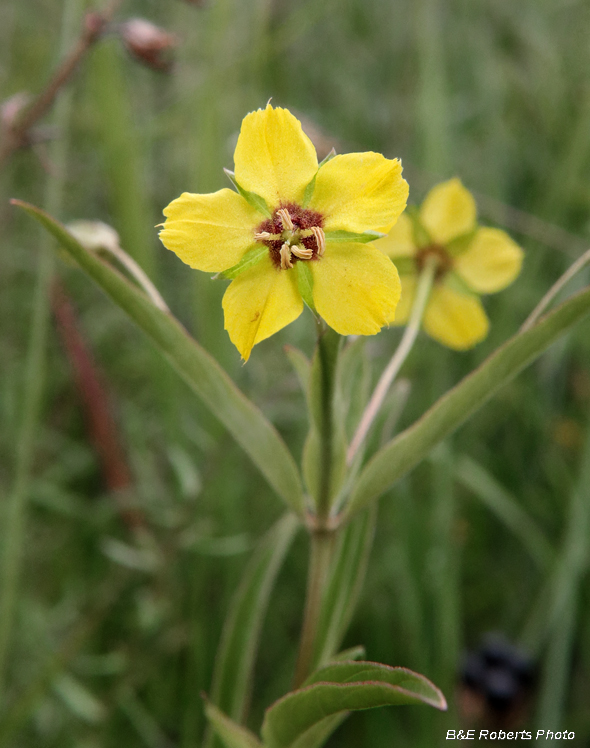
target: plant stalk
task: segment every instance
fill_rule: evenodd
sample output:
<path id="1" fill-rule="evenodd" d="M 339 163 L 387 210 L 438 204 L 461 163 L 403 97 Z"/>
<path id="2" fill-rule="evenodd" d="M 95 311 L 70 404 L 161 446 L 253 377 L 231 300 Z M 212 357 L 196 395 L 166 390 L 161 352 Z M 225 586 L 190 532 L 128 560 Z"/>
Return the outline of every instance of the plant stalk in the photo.
<path id="1" fill-rule="evenodd" d="M 336 383 L 336 369 L 341 338 L 331 330 L 319 323 L 317 350 L 320 366 L 319 370 L 321 398 L 320 404 L 321 412 L 319 421 L 322 464 L 320 491 L 318 499 L 317 514 L 318 525 L 322 527 L 328 520 L 333 490 L 334 444 L 334 403 Z"/>
<path id="2" fill-rule="evenodd" d="M 299 688 L 309 675 L 310 671 L 318 628 L 322 601 L 328 576 L 335 538 L 335 531 L 316 530 L 311 533 L 310 561 L 309 565 L 304 616 L 293 688 Z"/>
<path id="3" fill-rule="evenodd" d="M 383 372 L 367 406 L 352 440 L 347 453 L 347 463 L 350 465 L 366 437 L 374 420 L 378 414 L 391 385 L 395 379 L 412 348 L 420 329 L 422 320 L 436 274 L 437 262 L 435 258 L 430 258 L 427 262 L 419 277 L 414 303 L 412 307 L 410 318 L 398 347 L 386 368 Z"/>

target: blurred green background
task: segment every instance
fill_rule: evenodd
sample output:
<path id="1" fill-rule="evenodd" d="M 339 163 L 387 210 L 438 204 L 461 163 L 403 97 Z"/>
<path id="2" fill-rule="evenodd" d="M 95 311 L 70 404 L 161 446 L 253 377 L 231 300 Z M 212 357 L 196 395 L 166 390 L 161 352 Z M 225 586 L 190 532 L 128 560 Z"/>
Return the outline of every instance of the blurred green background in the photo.
<path id="1" fill-rule="evenodd" d="M 93 48 L 43 124 L 53 139 L 15 153 L 0 174 L 0 424 L 0 504 L 5 582 L 13 591 L 15 621 L 8 638 L 7 609 L 0 611 L 0 644 L 9 652 L 0 683 L 0 746 L 79 748 L 191 748 L 199 744 L 204 724 L 200 691 L 207 690 L 225 611 L 253 545 L 282 511 L 275 496 L 238 447 L 117 309 L 72 266 L 59 260 L 55 270 L 72 303 L 78 331 L 96 364 L 103 387 L 85 400 L 64 345 L 66 326 L 57 324 L 44 294 L 53 271 L 46 237 L 7 204 L 15 196 L 49 208 L 61 220 L 101 219 L 119 230 L 123 247 L 143 265 L 175 313 L 277 426 L 298 458 L 307 428 L 302 394 L 281 347 L 289 342 L 311 353 L 314 331 L 310 313 L 257 348 L 245 367 L 224 331 L 220 301 L 226 284 L 190 270 L 159 244 L 155 228 L 164 206 L 183 191 L 208 192 L 224 186 L 242 116 L 270 99 L 300 116 L 320 151 L 373 150 L 402 159 L 414 204 L 439 180 L 457 175 L 477 194 L 482 222 L 506 227 L 527 251 L 522 276 L 506 291 L 485 301 L 493 325 L 488 339 L 470 353 L 452 353 L 423 336 L 402 372 L 411 389 L 398 426 L 407 425 L 519 327 L 528 312 L 588 242 L 590 194 L 590 5 L 580 0 L 397 0 L 211 0 L 203 2 L 125 0 L 115 19 L 143 16 L 178 36 L 174 67 L 169 74 L 148 69 L 125 51 L 115 30 Z M 443 688 L 451 705 L 448 714 L 431 713 L 424 707 L 389 708 L 353 715 L 328 745 L 415 748 L 443 745 L 447 729 L 464 727 L 464 696 L 457 687 L 462 654 L 493 630 L 526 648 L 538 666 L 535 686 L 519 716 L 521 727 L 576 731 L 576 745 L 590 745 L 590 599 L 586 575 L 590 544 L 590 328 L 587 322 L 565 337 L 381 501 L 378 531 L 364 592 L 346 645 L 365 644 L 368 659 L 418 669 Z M 9 0 L 0 6 L 0 98 L 24 91 L 39 92 L 79 32 L 85 0 Z M 301 532 L 279 578 L 265 626 L 250 721 L 257 728 L 264 707 L 288 689 L 295 657 L 304 591 L 307 544 Z M 366 342 L 376 378 L 401 337 L 393 328 Z M 114 431 L 93 436 L 89 418 L 106 410 L 114 415 Z M 569 290 L 589 281 L 581 272 Z"/>

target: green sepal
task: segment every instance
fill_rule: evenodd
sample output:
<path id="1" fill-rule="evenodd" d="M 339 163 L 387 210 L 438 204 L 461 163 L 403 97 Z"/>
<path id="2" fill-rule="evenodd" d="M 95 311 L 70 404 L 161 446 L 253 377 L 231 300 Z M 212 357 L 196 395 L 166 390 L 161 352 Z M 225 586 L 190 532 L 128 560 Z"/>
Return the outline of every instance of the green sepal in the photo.
<path id="1" fill-rule="evenodd" d="M 223 278 L 232 280 L 237 277 L 243 272 L 258 264 L 268 253 L 268 248 L 264 245 L 259 245 L 248 250 L 237 264 L 227 270 L 223 271 L 219 273 Z"/>
<path id="2" fill-rule="evenodd" d="M 335 242 L 346 242 L 367 243 L 386 236 L 386 234 L 375 231 L 368 231 L 361 233 L 350 232 L 343 230 L 337 230 L 335 231 L 325 232 L 326 241 Z"/>
<path id="3" fill-rule="evenodd" d="M 462 295 L 476 297 L 478 296 L 456 272 L 450 271 L 444 276 L 444 285 Z"/>
<path id="4" fill-rule="evenodd" d="M 311 309 L 313 313 L 317 315 L 317 313 L 313 299 L 313 276 L 307 262 L 303 261 L 296 263 L 295 267 L 297 275 L 297 279 L 298 289 L 305 304 Z"/>
<path id="5" fill-rule="evenodd" d="M 253 207 L 268 218 L 272 218 L 272 214 L 264 198 L 256 193 L 245 190 L 236 180 L 234 172 L 224 168 L 224 171 L 240 195 Z"/>
<path id="6" fill-rule="evenodd" d="M 417 268 L 416 263 L 413 257 L 404 256 L 402 257 L 390 258 L 396 267 L 400 276 L 415 275 L 417 274 Z"/>
<path id="7" fill-rule="evenodd" d="M 207 701 L 205 707 L 205 714 L 209 722 L 217 735 L 227 748 L 263 748 L 263 745 L 254 734 L 244 727 L 237 724 L 211 703 Z"/>
<path id="8" fill-rule="evenodd" d="M 373 708 L 387 705 L 426 704 L 441 710 L 446 710 L 446 702 L 440 690 L 423 676 L 403 668 L 394 668 L 373 662 L 340 662 L 330 664 L 314 673 L 306 682 L 304 687 L 288 694 L 273 704 L 266 712 L 261 732 L 266 748 L 298 748 L 309 744 L 304 738 L 313 733 L 321 723 L 327 726 L 329 719 L 334 719 L 332 730 L 339 724 L 336 715 L 344 718 L 348 711 Z"/>
<path id="9" fill-rule="evenodd" d="M 406 208 L 406 213 L 412 222 L 414 243 L 417 248 L 422 248 L 428 246 L 432 243 L 432 239 L 429 233 L 424 226 L 421 220 L 419 210 L 416 206 L 411 205 Z"/>
<path id="10" fill-rule="evenodd" d="M 334 148 L 327 154 L 327 155 L 320 163 L 318 166 L 318 171 L 313 177 L 308 184 L 305 189 L 303 198 L 302 203 L 302 207 L 304 208 L 308 207 L 310 201 L 314 193 L 317 174 L 322 166 L 336 156 L 336 152 Z"/>
<path id="11" fill-rule="evenodd" d="M 452 257 L 457 257 L 466 252 L 480 227 L 476 227 L 470 231 L 463 234 L 449 241 L 445 246 L 447 253 Z"/>

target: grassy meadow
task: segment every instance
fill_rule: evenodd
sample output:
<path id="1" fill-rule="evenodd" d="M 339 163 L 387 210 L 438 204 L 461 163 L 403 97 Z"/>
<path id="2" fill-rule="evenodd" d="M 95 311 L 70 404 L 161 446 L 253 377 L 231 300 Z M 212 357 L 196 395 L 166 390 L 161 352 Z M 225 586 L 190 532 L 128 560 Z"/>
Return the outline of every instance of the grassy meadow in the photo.
<path id="1" fill-rule="evenodd" d="M 580 0 L 413 0 L 159 0 L 123 0 L 116 21 L 140 15 L 177 36 L 174 65 L 169 74 L 143 66 L 126 51 L 114 30 L 91 49 L 40 124 L 38 144 L 15 152 L 0 170 L 0 582 L 0 748 L 197 748 L 205 730 L 201 693 L 210 689 L 214 656 L 229 603 L 255 543 L 282 513 L 280 502 L 238 445 L 121 312 L 8 200 L 14 196 L 41 206 L 65 222 L 77 219 L 103 220 L 118 230 L 123 248 L 142 265 L 176 315 L 277 427 L 298 459 L 307 431 L 304 397 L 283 348 L 288 343 L 311 355 L 315 333 L 310 312 L 256 348 L 245 366 L 223 328 L 221 298 L 227 283 L 186 267 L 159 243 L 156 228 L 165 206 L 182 192 L 211 192 L 230 185 L 226 179 L 242 117 L 271 100 L 299 115 L 320 153 L 371 150 L 402 159 L 412 202 L 419 204 L 429 187 L 456 174 L 477 197 L 481 223 L 506 228 L 527 252 L 522 274 L 507 290 L 484 301 L 492 323 L 488 339 L 467 353 L 455 353 L 421 335 L 402 372 L 400 417 L 381 419 L 375 440 L 406 426 L 517 330 L 546 291 L 590 243 L 590 7 Z M 446 731 L 466 726 L 459 676 L 464 651 L 475 649 L 486 632 L 498 632 L 527 651 L 535 664 L 535 683 L 523 705 L 518 728 L 576 731 L 575 745 L 590 745 L 590 322 L 584 321 L 556 344 L 382 499 L 366 584 L 345 645 L 365 644 L 368 659 L 418 670 L 441 686 L 450 704 L 446 714 L 415 706 L 356 713 L 327 743 L 334 748 L 427 748 L 445 745 Z M 0 99 L 25 91 L 37 94 L 79 34 L 87 0 L 9 0 L 0 6 Z M 264 627 L 249 724 L 257 730 L 265 707 L 289 689 L 300 631 L 307 559 L 307 539 L 300 531 L 280 574 Z M 402 332 L 394 327 L 365 341 L 374 381 L 394 351 Z M 561 297 L 588 284 L 589 272 L 580 272 Z"/>

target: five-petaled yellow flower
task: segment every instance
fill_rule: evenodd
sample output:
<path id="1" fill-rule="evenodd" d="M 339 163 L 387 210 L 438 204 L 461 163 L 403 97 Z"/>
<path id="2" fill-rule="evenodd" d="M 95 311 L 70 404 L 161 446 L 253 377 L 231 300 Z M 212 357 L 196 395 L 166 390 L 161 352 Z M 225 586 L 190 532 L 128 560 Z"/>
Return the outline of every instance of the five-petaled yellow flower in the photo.
<path id="1" fill-rule="evenodd" d="M 470 192 L 455 178 L 434 187 L 428 194 L 413 221 L 407 213 L 401 216 L 397 223 L 387 236 L 376 241 L 376 245 L 395 262 L 401 276 L 402 296 L 392 324 L 405 324 L 409 317 L 415 293 L 418 275 L 429 256 L 435 256 L 437 261 L 435 281 L 423 317 L 423 328 L 433 338 L 453 349 L 465 350 L 484 339 L 488 332 L 489 322 L 478 295 L 487 294 L 502 290 L 514 280 L 520 271 L 523 255 L 519 246 L 502 230 L 477 226 L 475 201 Z"/>
<path id="2" fill-rule="evenodd" d="M 227 189 L 204 195 L 184 193 L 163 211 L 167 219 L 160 234 L 161 241 L 191 267 L 208 272 L 225 272 L 233 279 L 224 296 L 225 328 L 244 359 L 248 360 L 252 347 L 295 320 L 303 311 L 303 297 L 329 325 L 340 334 L 375 335 L 394 315 L 401 289 L 398 273 L 393 263 L 369 241 L 388 231 L 405 208 L 408 192 L 399 160 L 390 160 L 373 152 L 337 155 L 319 165 L 314 146 L 302 130 L 300 122 L 287 110 L 268 106 L 245 116 L 234 155 L 237 192 Z"/>

